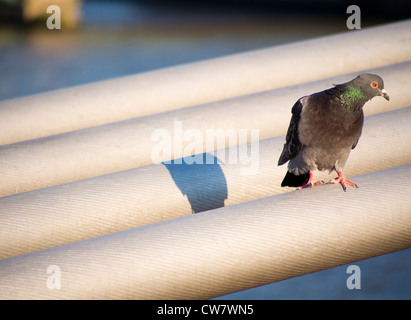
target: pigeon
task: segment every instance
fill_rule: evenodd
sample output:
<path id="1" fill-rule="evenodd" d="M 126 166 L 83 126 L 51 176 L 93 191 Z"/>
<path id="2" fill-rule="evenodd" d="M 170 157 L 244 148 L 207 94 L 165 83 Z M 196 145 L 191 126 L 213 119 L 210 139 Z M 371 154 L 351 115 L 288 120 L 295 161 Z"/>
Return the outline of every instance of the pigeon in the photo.
<path id="1" fill-rule="evenodd" d="M 300 98 L 292 108 L 292 115 L 286 136 L 286 140 L 278 162 L 279 167 L 289 161 L 287 172 L 280 186 L 298 187 L 300 189 L 317 186 L 325 181 L 313 182 L 313 175 L 312 171 L 316 170 L 332 172 L 334 169 L 339 176 L 328 183 L 339 183 L 346 192 L 346 184 L 358 188 L 356 184 L 345 178 L 342 172 L 351 150 L 356 147 L 362 132 L 364 117 L 363 108 L 364 104 L 376 96 L 382 96 L 389 102 L 389 97 L 384 88 L 383 79 L 377 75 L 364 73 L 348 82 L 335 85 L 329 89 Z"/>

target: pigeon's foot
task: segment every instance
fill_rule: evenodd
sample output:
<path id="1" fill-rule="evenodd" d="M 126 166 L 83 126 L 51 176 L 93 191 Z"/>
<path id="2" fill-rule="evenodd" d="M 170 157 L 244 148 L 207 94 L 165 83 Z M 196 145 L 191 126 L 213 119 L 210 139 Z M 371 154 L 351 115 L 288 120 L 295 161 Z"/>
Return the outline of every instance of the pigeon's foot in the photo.
<path id="1" fill-rule="evenodd" d="M 338 175 L 338 177 L 330 181 L 330 183 L 332 183 L 337 184 L 337 183 L 341 184 L 342 187 L 345 192 L 346 192 L 346 186 L 347 184 L 356 188 L 358 188 L 357 184 L 354 183 L 350 181 L 344 177 L 341 171 L 337 171 Z"/>
<path id="2" fill-rule="evenodd" d="M 308 182 L 304 185 L 298 188 L 299 189 L 303 189 L 316 186 L 324 183 L 325 182 L 321 180 L 313 183 L 312 180 L 313 182 L 313 173 L 310 173 Z"/>

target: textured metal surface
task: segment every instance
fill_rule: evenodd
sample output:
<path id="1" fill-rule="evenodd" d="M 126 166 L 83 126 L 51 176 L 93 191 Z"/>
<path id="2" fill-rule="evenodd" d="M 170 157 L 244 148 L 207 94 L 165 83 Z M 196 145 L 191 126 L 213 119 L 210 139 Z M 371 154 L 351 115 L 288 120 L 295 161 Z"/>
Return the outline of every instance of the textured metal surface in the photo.
<path id="1" fill-rule="evenodd" d="M 290 110 L 295 101 L 303 95 L 312 93 L 330 87 L 332 83 L 342 81 L 342 76 L 335 78 L 243 97 L 212 104 L 199 106 L 123 121 L 62 134 L 0 147 L 0 173 L 2 180 L 0 187 L 0 197 L 74 181 L 150 164 L 153 162 L 152 153 L 158 142 L 153 139 L 153 133 L 157 130 L 163 130 L 170 133 L 171 143 L 180 136 L 175 133 L 175 121 L 180 121 L 183 132 L 190 129 L 197 129 L 204 138 L 208 130 L 246 130 L 250 133 L 252 129 L 258 130 L 260 140 L 285 133 L 290 119 Z M 386 67 L 373 71 L 385 78 L 387 90 L 393 99 L 389 102 L 381 98 L 375 98 L 364 107 L 368 113 L 379 112 L 408 107 L 411 100 L 411 92 L 406 88 L 411 86 L 411 62 Z M 193 148 L 186 149 L 193 141 L 181 140 L 181 154 L 190 155 Z M 212 147 L 208 147 L 203 139 L 195 150 L 212 151 Z M 345 80 L 352 78 L 353 74 L 344 76 Z"/>
<path id="2" fill-rule="evenodd" d="M 196 299 L 208 298 L 411 247 L 411 205 L 408 182 L 411 171 L 410 80 L 410 21 L 386 26 L 152 72 L 0 103 L 0 137 L 5 137 L 0 148 L 0 285 L 0 299 Z M 283 144 L 292 104 L 300 97 L 349 79 L 365 68 L 377 68 L 370 71 L 382 76 L 391 101 L 376 98 L 365 106 L 366 119 L 363 134 L 357 147 L 352 151 L 344 171 L 361 188 L 343 192 L 340 185 L 323 185 L 299 191 L 279 187 L 287 166 L 276 167 Z M 152 164 L 153 132 L 162 128 L 174 134 L 175 121 L 180 121 L 185 129 L 196 129 L 203 137 L 207 129 L 259 130 L 258 143 L 244 145 L 256 157 L 252 163 L 241 163 L 241 156 L 228 157 L 237 146 L 215 152 L 201 141 L 200 150 L 218 161 L 212 165 Z M 61 289 L 49 289 L 47 268 L 54 265 L 61 270 Z M 316 173 L 315 179 L 329 179 L 334 176 Z M 183 151 L 190 141 L 181 144 L 180 156 L 190 154 Z M 291 61 L 298 73 L 288 72 Z M 38 137 L 44 137 L 12 144 L 7 143 Z M 322 62 L 321 69 L 313 60 Z"/>
<path id="3" fill-rule="evenodd" d="M 232 205 L 292 190 L 294 188 L 281 188 L 280 183 L 286 171 L 286 166 L 276 166 L 284 141 L 284 136 L 259 141 L 257 172 L 248 176 L 241 171 L 250 167 L 228 157 L 231 150 L 225 150 L 226 159 L 225 164 L 186 165 L 182 164 L 166 165 L 152 165 L 71 183 L 6 197 L 0 199 L 0 257 L 4 258 L 50 247 L 178 217 L 210 209 Z M 363 134 L 357 147 L 352 151 L 344 173 L 349 177 L 411 163 L 411 150 L 409 146 L 411 135 L 411 107 L 366 117 Z M 331 180 L 336 174 L 315 172 L 315 179 Z M 348 193 L 355 192 L 349 188 Z"/>
<path id="4" fill-rule="evenodd" d="M 12 258 L 0 260 L 0 298 L 8 299 L 204 299 L 260 285 L 410 247 L 411 243 L 411 200 L 406 186 L 411 172 L 411 164 L 356 177 L 356 182 L 362 186 L 345 193 L 336 185 L 324 185 L 314 188 L 287 193 L 145 226 Z M 49 265 L 56 265 L 61 271 L 61 289 L 50 289 L 46 286 L 49 275 L 45 272 Z"/>

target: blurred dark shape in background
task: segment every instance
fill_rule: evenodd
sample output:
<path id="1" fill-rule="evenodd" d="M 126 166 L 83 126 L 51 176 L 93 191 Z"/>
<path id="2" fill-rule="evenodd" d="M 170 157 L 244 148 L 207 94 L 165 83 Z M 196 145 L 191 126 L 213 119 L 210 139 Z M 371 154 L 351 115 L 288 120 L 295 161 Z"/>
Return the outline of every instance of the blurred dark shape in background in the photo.
<path id="1" fill-rule="evenodd" d="M 334 14 L 337 12 L 344 14 L 347 7 L 352 4 L 358 5 L 362 11 L 366 13 L 368 17 L 379 18 L 404 19 L 411 16 L 411 1 L 407 0 L 391 0 L 390 2 L 379 0 L 362 0 L 354 2 L 346 0 L 331 1 L 323 0 L 308 1 L 302 0 L 186 0 L 118 0 L 120 1 L 110 0 L 100 1 L 92 0 L 0 0 L 0 21 L 3 23 L 32 26 L 47 19 L 46 9 L 51 4 L 57 5 L 61 8 L 62 16 L 62 20 L 67 28 L 74 28 L 78 26 L 81 19 L 81 6 L 83 1 L 88 3 L 95 2 L 105 3 L 112 2 L 120 2 L 145 6 L 165 10 L 220 12 L 266 13 L 265 14 L 284 12 L 286 14 L 291 12 L 295 13 L 300 12 L 318 14 Z"/>
<path id="2" fill-rule="evenodd" d="M 188 0 L 175 0 L 171 1 L 165 0 L 134 0 L 134 2 L 144 3 L 154 5 L 172 6 L 176 8 L 186 8 L 207 10 L 238 10 L 246 12 L 255 11 L 268 13 L 281 11 L 285 13 L 290 12 L 296 12 L 332 14 L 338 11 L 342 11 L 351 5 L 357 5 L 369 15 L 376 17 L 388 17 L 400 19 L 411 17 L 411 12 L 405 9 L 411 9 L 411 2 L 408 0 L 393 0 L 389 2 L 381 0 L 338 0 L 334 1 L 320 0 L 313 0 L 309 1 L 303 0 L 200 0 L 196 1 Z"/>

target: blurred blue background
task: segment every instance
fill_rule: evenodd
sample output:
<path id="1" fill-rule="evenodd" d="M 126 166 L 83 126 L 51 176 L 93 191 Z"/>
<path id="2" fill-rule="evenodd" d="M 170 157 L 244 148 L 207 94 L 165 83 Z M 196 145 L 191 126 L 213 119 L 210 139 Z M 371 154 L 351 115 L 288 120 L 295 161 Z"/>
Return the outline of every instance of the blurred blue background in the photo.
<path id="1" fill-rule="evenodd" d="M 347 32 L 346 20 L 349 16 L 346 12 L 347 5 L 345 1 L 319 1 L 309 2 L 300 0 L 284 1 L 257 0 L 253 1 L 240 0 L 212 1 L 163 1 L 157 0 L 113 1 L 50 0 L 50 3 L 61 5 L 63 19 L 61 30 L 47 30 L 45 19 L 49 16 L 42 10 L 43 16 L 36 16 L 36 8 L 26 10 L 35 17 L 24 19 L 17 6 L 23 0 L 0 0 L 0 87 L 0 100 L 141 72 L 194 61 L 297 41 L 340 32 Z M 376 1 L 362 5 L 362 28 L 405 18 L 401 4 L 410 0 L 393 0 L 389 5 Z M 65 8 L 64 4 L 72 1 L 78 1 L 80 18 L 76 24 L 69 21 L 70 13 L 77 11 L 71 7 Z M 26 0 L 27 3 L 42 3 L 35 0 Z"/>
<path id="2" fill-rule="evenodd" d="M 345 9 L 352 3 L 345 1 L 263 1 L 230 0 L 219 1 L 79 1 L 78 13 L 75 8 L 72 15 L 80 19 L 71 21 L 69 16 L 64 18 L 61 30 L 50 30 L 46 28 L 45 16 L 28 17 L 20 8 L 21 0 L 0 0 L 0 100 L 8 99 L 65 87 L 87 83 L 230 54 L 288 43 L 341 32 L 356 32 L 347 30 L 346 23 L 348 16 Z M 350 290 L 346 288 L 347 265 L 220 297 L 224 299 L 411 299 L 411 251 L 409 249 L 357 262 L 362 271 L 362 290 Z M 410 1 L 394 0 L 388 3 L 383 1 L 357 1 L 362 13 L 362 28 L 410 18 Z M 54 0 L 51 4 L 59 4 L 61 0 Z M 63 10 L 67 14 L 71 9 Z"/>

